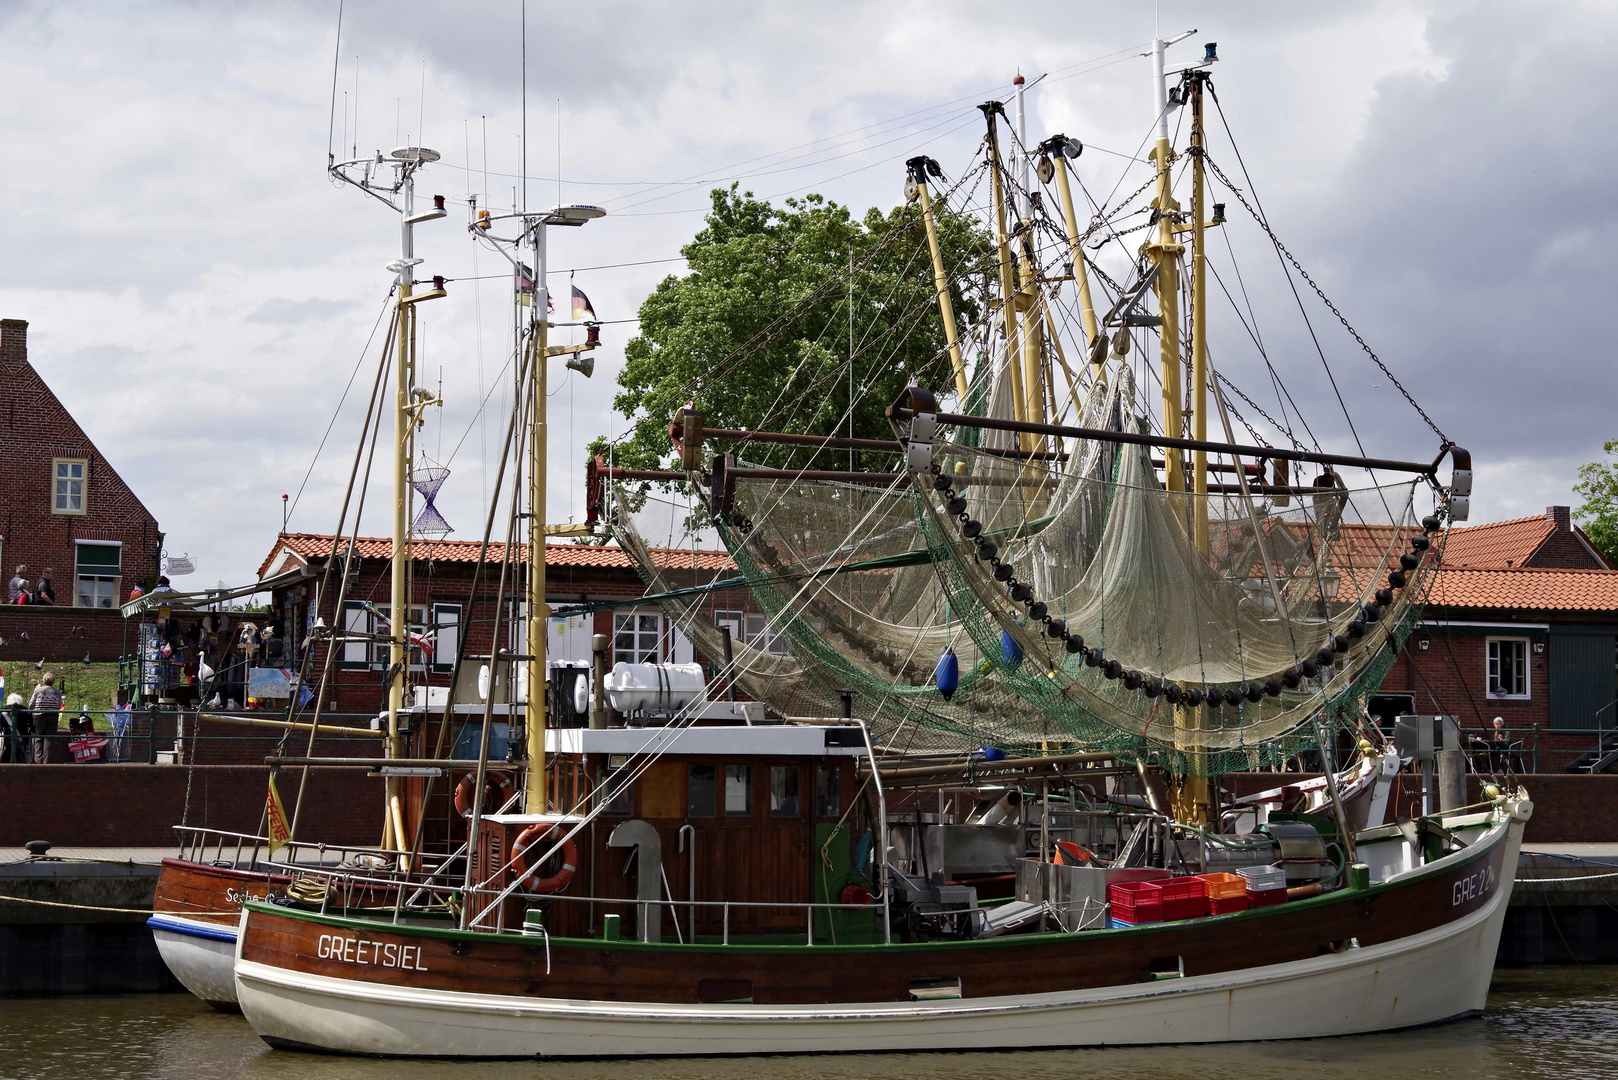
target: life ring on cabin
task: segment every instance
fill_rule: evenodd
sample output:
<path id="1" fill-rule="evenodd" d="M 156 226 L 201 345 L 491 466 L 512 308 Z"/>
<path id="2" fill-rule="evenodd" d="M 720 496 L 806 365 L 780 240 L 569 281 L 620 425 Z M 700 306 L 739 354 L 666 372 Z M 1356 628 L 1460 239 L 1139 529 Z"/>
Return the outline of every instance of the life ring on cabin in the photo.
<path id="1" fill-rule="evenodd" d="M 559 892 L 567 887 L 576 872 L 578 857 L 577 845 L 571 836 L 563 841 L 560 855 L 563 864 L 558 872 L 547 877 L 525 881 L 530 875 L 539 872 L 537 864 L 530 872 L 527 863 L 528 854 L 532 847 L 553 837 L 557 834 L 560 825 L 539 823 L 528 826 L 517 836 L 512 848 L 512 864 L 518 884 L 526 883 L 534 892 L 549 893 Z"/>
<path id="2" fill-rule="evenodd" d="M 511 776 L 503 772 L 491 772 L 486 774 L 483 813 L 497 812 L 511 794 Z M 467 773 L 461 778 L 454 791 L 453 802 L 458 813 L 465 819 L 471 816 L 476 779 L 475 774 Z"/>

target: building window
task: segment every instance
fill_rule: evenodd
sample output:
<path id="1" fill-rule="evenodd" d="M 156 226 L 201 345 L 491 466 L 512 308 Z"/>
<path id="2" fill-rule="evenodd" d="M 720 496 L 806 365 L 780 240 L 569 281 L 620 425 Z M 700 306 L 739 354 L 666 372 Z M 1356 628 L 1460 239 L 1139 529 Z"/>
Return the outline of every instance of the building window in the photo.
<path id="1" fill-rule="evenodd" d="M 76 605 L 80 607 L 109 608 L 117 607 L 121 574 L 121 544 L 80 542 L 76 545 Z"/>
<path id="2" fill-rule="evenodd" d="M 662 615 L 635 612 L 627 614 L 615 614 L 613 618 L 613 657 L 616 662 L 641 663 L 655 663 L 659 661 L 662 624 Z"/>
<path id="3" fill-rule="evenodd" d="M 739 644 L 745 644 L 757 650 L 783 656 L 790 655 L 784 636 L 779 634 L 769 624 L 769 620 L 763 613 L 721 609 L 715 611 L 714 620 L 716 627 L 723 628 L 728 627 L 733 641 Z"/>
<path id="4" fill-rule="evenodd" d="M 85 486 L 87 463 L 86 459 L 74 459 L 58 458 L 53 460 L 53 513 L 79 515 L 86 513 L 85 502 Z"/>
<path id="5" fill-rule="evenodd" d="M 1492 699 L 1525 699 L 1531 696 L 1528 673 L 1528 640 L 1519 638 L 1489 638 L 1487 642 L 1487 694 Z"/>

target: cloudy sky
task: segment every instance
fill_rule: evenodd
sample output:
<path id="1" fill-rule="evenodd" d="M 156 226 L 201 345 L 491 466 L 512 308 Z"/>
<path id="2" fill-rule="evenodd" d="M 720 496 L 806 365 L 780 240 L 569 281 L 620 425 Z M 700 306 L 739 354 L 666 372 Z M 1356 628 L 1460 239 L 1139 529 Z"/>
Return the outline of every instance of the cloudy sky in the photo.
<path id="1" fill-rule="evenodd" d="M 467 198 L 509 207 L 521 169 L 521 0 L 476 5 L 352 2 L 346 6 L 332 110 L 337 0 L 260 5 L 0 2 L 0 315 L 28 319 L 32 362 L 167 529 L 171 551 L 197 557 L 197 585 L 248 579 L 272 543 L 289 493 L 292 530 L 330 531 L 357 436 L 370 337 L 384 303 L 398 235 L 391 211 L 323 175 L 329 137 L 364 153 L 418 140 L 444 154 L 421 183 L 451 200 L 450 219 L 417 230 L 423 273 L 455 277 L 450 297 L 423 310 L 422 373 L 448 400 L 429 420 L 420 446 L 453 470 L 439 503 L 460 537 L 477 536 L 509 370 L 509 285 L 466 235 Z M 1594 3 L 1165 3 L 1163 36 L 1197 28 L 1182 55 L 1218 40 L 1217 89 L 1255 190 L 1282 238 L 1449 435 L 1472 450 L 1480 468 L 1474 522 L 1523 515 L 1569 499 L 1574 470 L 1618 434 L 1613 255 L 1617 7 Z M 629 319 L 699 225 L 710 187 L 735 180 L 762 197 L 817 191 L 859 209 L 898 202 L 904 158 L 923 151 L 958 173 L 982 134 L 976 102 L 1007 92 L 1013 73 L 1047 77 L 1029 95 L 1031 140 L 1059 130 L 1088 143 L 1078 173 L 1096 197 L 1132 190 L 1148 173 L 1134 157 L 1154 116 L 1145 46 L 1154 33 L 1152 6 L 1140 3 L 855 2 L 530 4 L 527 31 L 529 205 L 581 201 L 607 207 L 606 219 L 554 239 L 553 268 L 576 273 L 602 320 Z M 1230 248 L 1269 356 L 1325 445 L 1348 448 L 1353 440 L 1273 251 L 1233 204 Z M 582 445 L 625 426 L 608 408 L 629 324 L 608 325 L 594 380 L 552 378 L 551 518 L 582 514 Z M 1361 438 L 1376 455 L 1430 457 L 1437 441 L 1328 314 L 1313 304 L 1307 313 Z M 1247 336 L 1228 311 L 1216 314 L 1215 360 L 1263 404 L 1276 398 Z M 1210 154 L 1234 167 L 1230 140 L 1216 130 Z"/>

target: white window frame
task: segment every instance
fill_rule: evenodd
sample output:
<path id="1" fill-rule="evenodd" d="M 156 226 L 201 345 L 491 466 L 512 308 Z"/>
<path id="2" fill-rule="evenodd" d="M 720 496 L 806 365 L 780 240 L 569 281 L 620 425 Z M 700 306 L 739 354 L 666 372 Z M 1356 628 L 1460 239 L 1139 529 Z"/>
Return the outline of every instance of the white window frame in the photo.
<path id="1" fill-rule="evenodd" d="M 122 556 L 122 541 L 85 540 L 73 539 L 74 558 L 72 582 L 73 588 L 73 597 L 72 606 L 105 609 L 119 607 L 119 595 L 121 590 Z M 118 574 L 114 575 L 98 574 L 80 575 L 79 550 L 80 546 L 93 546 L 115 548 L 119 554 Z M 92 603 L 87 605 L 79 603 L 81 596 L 80 582 L 88 577 L 100 584 L 110 583 L 110 591 L 106 594 L 111 603 L 98 604 Z M 30 581 L 28 584 L 31 592 L 35 583 Z"/>
<path id="2" fill-rule="evenodd" d="M 1487 637 L 1485 647 L 1485 688 L 1487 700 L 1496 701 L 1500 700 L 1517 701 L 1531 700 L 1531 650 L 1528 637 Z M 1503 659 L 1501 646 L 1505 644 L 1515 645 L 1521 654 L 1521 692 L 1498 694 L 1493 692 L 1496 685 L 1502 685 L 1498 674 Z"/>
<path id="3" fill-rule="evenodd" d="M 771 626 L 769 617 L 762 612 L 730 609 L 715 609 L 713 619 L 716 627 L 729 626 L 733 642 L 746 645 L 773 655 L 784 656 L 790 655 L 784 635 L 779 633 Z"/>
<path id="4" fill-rule="evenodd" d="M 458 603 L 433 603 L 432 608 L 434 653 L 431 668 L 433 672 L 444 673 L 453 672 L 459 647 L 459 637 L 462 612 L 462 605 Z"/>
<path id="5" fill-rule="evenodd" d="M 661 612 L 656 609 L 633 609 L 627 612 L 617 612 L 613 614 L 611 642 L 613 661 L 659 663 L 665 653 L 664 637 L 665 621 Z M 619 648 L 620 634 L 630 633 L 635 641 L 632 651 L 627 653 Z M 642 625 L 641 619 L 654 620 L 650 626 Z M 625 630 L 626 620 L 630 628 Z M 646 650 L 650 642 L 650 653 Z"/>
<path id="6" fill-rule="evenodd" d="M 88 458 L 52 458 L 51 492 L 52 514 L 84 517 L 87 511 Z M 70 504 L 74 494 L 72 486 L 76 482 L 78 486 L 78 508 L 72 508 Z M 74 466 L 78 466 L 79 476 L 75 479 L 70 473 L 66 476 L 61 475 L 64 468 L 70 469 Z M 67 485 L 66 490 L 58 491 L 58 485 Z"/>

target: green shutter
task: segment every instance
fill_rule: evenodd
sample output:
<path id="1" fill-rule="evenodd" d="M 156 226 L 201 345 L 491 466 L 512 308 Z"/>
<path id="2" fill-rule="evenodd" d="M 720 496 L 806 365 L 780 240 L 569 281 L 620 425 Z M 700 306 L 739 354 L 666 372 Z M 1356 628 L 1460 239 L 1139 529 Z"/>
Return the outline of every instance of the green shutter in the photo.
<path id="1" fill-rule="evenodd" d="M 1614 725 L 1615 674 L 1615 645 L 1618 641 L 1618 627 L 1552 627 L 1549 641 L 1549 727 L 1558 730 L 1591 730 Z"/>

